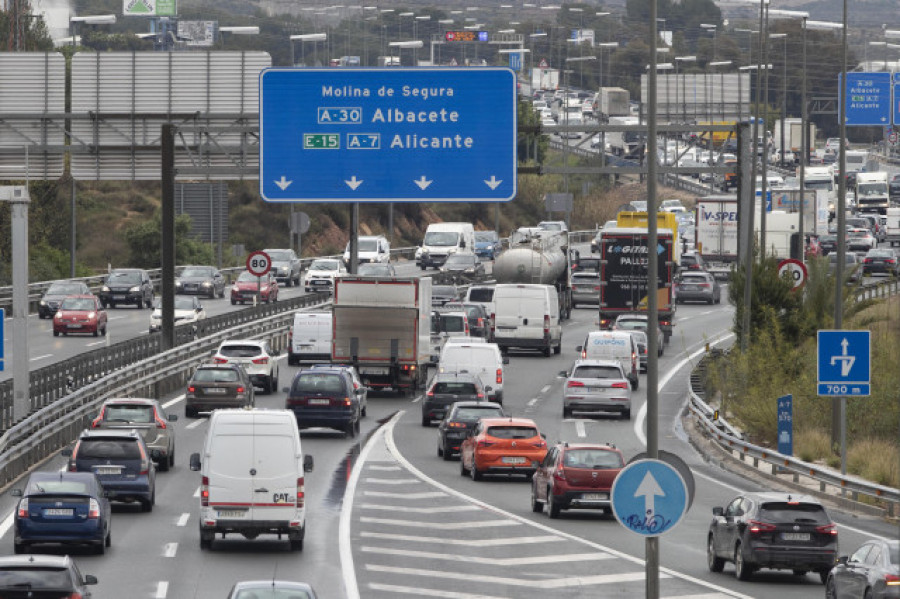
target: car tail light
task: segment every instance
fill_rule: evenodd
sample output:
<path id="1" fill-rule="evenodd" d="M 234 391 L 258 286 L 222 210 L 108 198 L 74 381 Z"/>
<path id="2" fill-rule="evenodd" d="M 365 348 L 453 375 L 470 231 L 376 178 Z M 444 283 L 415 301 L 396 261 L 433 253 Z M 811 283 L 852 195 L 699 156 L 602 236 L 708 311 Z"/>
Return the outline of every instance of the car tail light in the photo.
<path id="1" fill-rule="evenodd" d="M 503 382 L 503 373 L 502 368 L 497 368 L 496 371 L 496 384 L 502 384 Z"/>
<path id="2" fill-rule="evenodd" d="M 897 260 L 890 258 L 885 261 L 889 264 L 895 264 Z"/>
<path id="3" fill-rule="evenodd" d="M 83 595 L 77 591 L 66 596 L 64 599 L 83 599 Z"/>
<path id="4" fill-rule="evenodd" d="M 554 479 L 560 481 L 566 481 L 565 470 L 563 467 L 559 467 L 554 471 L 553 476 Z"/>
<path id="5" fill-rule="evenodd" d="M 599 324 L 601 329 L 605 329 L 610 327 L 611 320 L 608 318 L 601 318 Z"/>
<path id="6" fill-rule="evenodd" d="M 209 481 L 207 476 L 203 476 L 201 479 L 200 498 L 201 502 L 201 506 L 209 506 Z"/>
<path id="7" fill-rule="evenodd" d="M 447 428 L 467 428 L 467 424 L 460 422 L 449 422 L 447 426 L 449 427 Z"/>
<path id="8" fill-rule="evenodd" d="M 756 534 L 764 532 L 771 532 L 776 530 L 776 526 L 773 524 L 766 523 L 754 520 L 749 521 L 748 531 L 752 534 Z"/>
<path id="9" fill-rule="evenodd" d="M 593 287 L 594 292 L 595 291 L 599 291 L 598 292 L 601 290 L 600 286 L 597 286 Z"/>
<path id="10" fill-rule="evenodd" d="M 864 263 L 870 263 L 874 261 L 870 258 L 865 258 L 864 261 Z"/>
<path id="11" fill-rule="evenodd" d="M 237 393 L 243 393 L 245 392 L 245 388 L 243 386 L 239 386 L 236 390 Z"/>
<path id="12" fill-rule="evenodd" d="M 100 516 L 100 508 L 99 503 L 95 498 L 90 498 L 89 503 L 89 510 L 88 519 L 98 519 Z"/>
<path id="13" fill-rule="evenodd" d="M 288 327 L 288 342 L 289 346 L 291 343 L 292 345 L 293 331 L 292 327 Z"/>
<path id="14" fill-rule="evenodd" d="M 155 410 L 154 413 L 154 418 L 156 425 L 157 428 L 162 429 L 167 429 L 167 423 L 159 417 Z"/>
<path id="15" fill-rule="evenodd" d="M 435 394 L 434 393 L 433 389 L 431 390 L 429 390 L 426 395 L 429 397 L 434 397 Z"/>
<path id="16" fill-rule="evenodd" d="M 101 425 L 100 424 L 103 419 L 105 412 L 105 405 L 101 410 L 101 411 L 97 418 L 96 418 L 92 421 L 91 428 L 97 428 Z"/>
<path id="17" fill-rule="evenodd" d="M 465 334 L 466 336 L 470 336 L 470 331 L 468 321 L 467 319 L 465 322 Z"/>
<path id="18" fill-rule="evenodd" d="M 581 354 L 581 358 L 584 359 L 586 359 L 586 350 L 582 350 Z"/>
<path id="19" fill-rule="evenodd" d="M 261 358 L 257 358 L 252 360 L 252 364 L 263 365 L 268 364 L 268 357 L 263 357 Z"/>
<path id="20" fill-rule="evenodd" d="M 668 326 L 670 323 L 670 321 L 666 320 L 662 320 L 658 322 L 660 326 Z"/>
<path id="21" fill-rule="evenodd" d="M 24 518 L 28 516 L 29 502 L 28 498 L 23 498 L 19 503 L 17 514 L 19 518 Z"/>
<path id="22" fill-rule="evenodd" d="M 493 336 L 495 329 L 496 317 L 495 313 L 491 313 L 490 318 L 490 324 L 492 335 Z"/>
<path id="23" fill-rule="evenodd" d="M 612 388 L 619 389 L 627 389 L 628 387 L 628 383 L 626 382 L 617 382 L 612 384 Z"/>
<path id="24" fill-rule="evenodd" d="M 305 502 L 305 498 L 304 477 L 299 477 L 297 480 L 296 505 L 297 508 L 304 507 Z"/>
<path id="25" fill-rule="evenodd" d="M 484 326 L 484 320 L 482 317 L 478 317 L 476 323 L 477 321 L 477 325 L 479 328 L 483 328 Z"/>
<path id="26" fill-rule="evenodd" d="M 479 448 L 487 448 L 495 444 L 495 442 L 489 441 L 482 439 L 477 442 L 476 446 Z"/>
<path id="27" fill-rule="evenodd" d="M 550 332 L 550 316 L 546 314 L 544 315 L 543 324 L 544 337 L 548 337 Z"/>
<path id="28" fill-rule="evenodd" d="M 836 525 L 832 524 L 824 525 L 816 527 L 816 532 L 823 534 L 829 534 L 833 536 L 837 536 L 838 532 Z"/>
<path id="29" fill-rule="evenodd" d="M 710 284 L 708 283 L 703 283 L 699 284 L 699 287 L 704 288 L 709 288 L 710 286 Z"/>
<path id="30" fill-rule="evenodd" d="M 187 391 L 190 393 L 195 393 L 196 391 L 196 387 L 192 386 L 188 386 Z"/>
<path id="31" fill-rule="evenodd" d="M 570 381 L 566 384 L 568 388 L 574 388 L 576 387 L 581 388 L 585 387 L 584 383 L 580 381 Z"/>
<path id="32" fill-rule="evenodd" d="M 886 586 L 900 586 L 900 576 L 892 574 L 885 574 L 885 578 L 884 578 Z"/>
<path id="33" fill-rule="evenodd" d="M 228 363 L 228 360 L 225 358 L 218 357 L 214 358 L 214 363 L 219 364 L 224 364 Z"/>
<path id="34" fill-rule="evenodd" d="M 484 398 L 484 394 L 482 392 L 478 392 L 476 397 L 480 400 Z"/>
<path id="35" fill-rule="evenodd" d="M 352 405 L 352 402 L 350 398 L 349 397 L 345 397 L 344 399 L 343 397 L 343 405 L 348 407 Z"/>
<path id="36" fill-rule="evenodd" d="M 141 458 L 140 475 L 149 475 L 150 461 L 143 446 L 139 444 L 139 449 L 141 454 Z"/>

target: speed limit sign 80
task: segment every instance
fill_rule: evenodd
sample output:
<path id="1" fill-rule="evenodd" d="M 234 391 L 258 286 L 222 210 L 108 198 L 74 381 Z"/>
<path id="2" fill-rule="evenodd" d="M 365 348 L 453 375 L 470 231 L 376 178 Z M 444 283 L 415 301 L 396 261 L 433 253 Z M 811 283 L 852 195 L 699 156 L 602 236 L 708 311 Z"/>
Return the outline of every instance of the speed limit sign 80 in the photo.
<path id="1" fill-rule="evenodd" d="M 808 275 L 806 267 L 800 260 L 792 259 L 784 259 L 778 265 L 778 272 L 780 276 L 786 276 L 792 281 L 794 291 L 804 286 Z"/>
<path id="2" fill-rule="evenodd" d="M 255 276 L 259 277 L 263 276 L 269 272 L 271 268 L 271 260 L 268 254 L 262 251 L 256 251 L 249 254 L 246 263 L 246 267 L 249 273 Z"/>

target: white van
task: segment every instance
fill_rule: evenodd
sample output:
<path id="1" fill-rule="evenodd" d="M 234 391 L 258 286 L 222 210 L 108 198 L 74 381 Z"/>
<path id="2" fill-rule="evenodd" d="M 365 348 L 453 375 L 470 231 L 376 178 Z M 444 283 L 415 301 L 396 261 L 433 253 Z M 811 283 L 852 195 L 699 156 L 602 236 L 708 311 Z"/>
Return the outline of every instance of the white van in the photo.
<path id="1" fill-rule="evenodd" d="M 288 537 L 291 550 L 302 550 L 305 533 L 305 499 L 304 476 L 314 468 L 312 456 L 304 456 L 294 414 L 287 410 L 241 409 L 222 409 L 212 412 L 202 452 L 190 455 L 190 469 L 201 473 L 199 526 L 201 549 L 211 549 L 216 535 L 239 534 L 253 540 L 262 533 Z"/>
<path id="2" fill-rule="evenodd" d="M 390 244 L 384 236 L 380 235 L 374 236 L 360 236 L 358 239 L 358 245 L 357 252 L 359 264 L 370 263 L 381 263 L 385 264 L 390 262 Z M 348 241 L 343 257 L 344 265 L 349 268 L 350 262 L 350 245 Z"/>
<path id="3" fill-rule="evenodd" d="M 488 400 L 502 404 L 503 394 L 504 371 L 503 366 L 509 362 L 508 358 L 503 357 L 499 348 L 495 343 L 489 343 L 482 341 L 471 341 L 465 338 L 450 337 L 441 350 L 438 366 L 440 373 L 458 373 L 465 372 L 478 377 L 486 393 Z"/>
<path id="4" fill-rule="evenodd" d="M 288 334 L 288 365 L 298 365 L 302 362 L 308 362 L 331 361 L 333 332 L 332 327 L 332 312 L 297 312 Z"/>
<path id="5" fill-rule="evenodd" d="M 640 355 L 635 339 L 630 333 L 623 331 L 604 331 L 590 331 L 583 344 L 576 348 L 582 359 L 604 359 L 617 360 L 621 365 L 627 377 L 631 383 L 632 389 L 637 389 L 639 385 Z"/>
<path id="6" fill-rule="evenodd" d="M 467 253 L 474 254 L 475 248 L 474 226 L 470 223 L 452 222 L 430 224 L 427 229 L 424 238 L 417 260 L 420 267 L 424 270 L 431 266 L 436 268 L 442 266 L 450 254 L 459 253 Z"/>
<path id="7" fill-rule="evenodd" d="M 493 295 L 494 309 L 492 326 L 494 340 L 502 350 L 512 347 L 541 349 L 545 356 L 550 356 L 551 352 L 559 354 L 561 350 L 562 330 L 560 321 L 559 300 L 556 289 L 552 285 L 530 284 L 497 284 Z"/>
<path id="8" fill-rule="evenodd" d="M 488 317 L 495 312 L 493 298 L 495 287 L 492 285 L 472 285 L 467 289 L 465 299 L 463 303 L 470 303 L 482 305 Z"/>

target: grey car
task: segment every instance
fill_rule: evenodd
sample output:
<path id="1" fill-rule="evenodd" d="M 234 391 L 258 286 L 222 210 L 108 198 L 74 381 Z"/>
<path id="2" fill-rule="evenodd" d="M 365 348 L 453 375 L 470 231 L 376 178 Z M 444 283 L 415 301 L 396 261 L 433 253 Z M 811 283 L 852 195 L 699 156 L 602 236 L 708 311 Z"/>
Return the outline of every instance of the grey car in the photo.
<path id="1" fill-rule="evenodd" d="M 193 294 L 206 296 L 210 298 L 224 298 L 225 292 L 225 278 L 219 270 L 211 266 L 186 266 L 175 280 L 175 294 Z"/>
<path id="2" fill-rule="evenodd" d="M 168 414 L 157 400 L 144 398 L 113 398 L 105 401 L 101 407 L 99 415 L 91 423 L 91 429 L 113 429 L 139 431 L 147 448 L 156 455 L 155 460 L 160 471 L 165 471 L 175 464 L 175 427 L 170 424 L 178 419 L 175 414 Z"/>
<path id="3" fill-rule="evenodd" d="M 581 271 L 573 273 L 571 278 L 572 284 L 572 308 L 576 307 L 580 304 L 588 304 L 599 305 L 600 299 L 600 288 L 601 280 L 598 273 L 591 271 Z"/>
<path id="4" fill-rule="evenodd" d="M 270 257 L 272 272 L 278 282 L 283 283 L 288 287 L 301 284 L 301 262 L 294 249 L 265 249 L 264 252 Z"/>
<path id="5" fill-rule="evenodd" d="M 51 284 L 40 300 L 38 307 L 38 315 L 40 319 L 49 318 L 55 315 L 62 300 L 71 295 L 88 295 L 92 294 L 91 290 L 84 282 L 78 281 L 56 281 Z"/>
<path id="6" fill-rule="evenodd" d="M 676 281 L 676 303 L 683 303 L 689 301 L 693 301 L 704 302 L 708 304 L 719 304 L 721 301 L 721 289 L 715 278 L 710 273 L 699 271 L 684 272 Z"/>
<path id="7" fill-rule="evenodd" d="M 198 367 L 188 382 L 185 397 L 185 416 L 189 418 L 197 417 L 200 412 L 210 412 L 215 409 L 249 407 L 255 406 L 255 390 L 252 381 L 244 368 L 239 364 L 227 363 L 225 364 L 205 364 Z"/>
<path id="8" fill-rule="evenodd" d="M 624 419 L 631 419 L 631 399 L 632 391 L 630 382 L 618 361 L 612 360 L 583 359 L 576 361 L 571 372 L 561 372 L 560 375 L 567 378 L 563 398 L 563 417 L 567 418 L 576 413 L 618 413 Z"/>

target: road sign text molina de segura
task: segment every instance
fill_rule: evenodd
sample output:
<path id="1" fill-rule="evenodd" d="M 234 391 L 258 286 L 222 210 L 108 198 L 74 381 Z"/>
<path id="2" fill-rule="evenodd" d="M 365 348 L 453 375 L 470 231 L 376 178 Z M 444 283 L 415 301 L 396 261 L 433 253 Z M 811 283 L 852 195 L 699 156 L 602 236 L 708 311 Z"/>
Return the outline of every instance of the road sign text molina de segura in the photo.
<path id="1" fill-rule="evenodd" d="M 260 193 L 266 201 L 509 201 L 516 195 L 516 81 L 514 72 L 505 68 L 430 68 L 392 69 L 267 69 L 260 75 Z"/>

